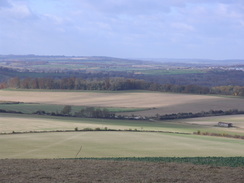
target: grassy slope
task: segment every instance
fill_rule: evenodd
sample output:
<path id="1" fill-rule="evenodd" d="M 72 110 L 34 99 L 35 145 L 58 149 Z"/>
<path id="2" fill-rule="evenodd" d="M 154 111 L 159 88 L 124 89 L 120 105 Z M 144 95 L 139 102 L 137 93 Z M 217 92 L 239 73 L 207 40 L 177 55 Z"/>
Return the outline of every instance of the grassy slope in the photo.
<path id="1" fill-rule="evenodd" d="M 78 157 L 153 157 L 157 156 L 164 157 L 180 157 L 203 156 L 243 156 L 244 148 L 244 144 L 243 140 L 226 138 L 191 135 L 143 132 L 72 132 L 70 133 L 64 132 L 58 133 L 44 133 L 24 134 L 0 135 L 0 158 L 73 158 L 76 154 L 82 145 L 82 150 Z M 116 129 L 139 129 L 143 125 L 143 130 L 161 130 L 166 131 L 189 132 L 196 131 L 200 129 L 203 131 L 214 130 L 216 127 L 207 127 L 197 124 L 188 124 L 188 121 L 154 122 L 119 120 L 85 119 L 73 118 L 68 118 L 44 116 L 23 115 L 15 114 L 1 114 L 0 122 L 1 132 L 22 131 L 40 130 L 73 129 L 77 126 L 79 129 L 86 128 L 102 128 L 106 127 Z M 225 128 L 218 128 L 221 130 Z"/>
<path id="2" fill-rule="evenodd" d="M 3 135 L 0 139 L 0 158 L 74 158 L 79 151 L 79 150 L 82 145 L 82 149 L 78 156 L 79 157 L 156 157 L 170 157 L 219 156 L 243 156 L 244 149 L 243 140 L 219 138 L 217 137 L 211 137 L 188 135 L 165 134 L 161 133 L 123 132 L 75 132 L 71 133 L 58 133 L 36 134 Z"/>

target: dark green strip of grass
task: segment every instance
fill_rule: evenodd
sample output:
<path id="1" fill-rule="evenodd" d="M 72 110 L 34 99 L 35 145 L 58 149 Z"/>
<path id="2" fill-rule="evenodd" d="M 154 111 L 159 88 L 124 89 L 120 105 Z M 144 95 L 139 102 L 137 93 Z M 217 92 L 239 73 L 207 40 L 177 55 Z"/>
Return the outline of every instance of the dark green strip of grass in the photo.
<path id="1" fill-rule="evenodd" d="M 26 103 L 11 103 L 7 104 L 3 102 L 1 103 L 0 101 L 0 109 L 16 111 L 28 114 L 30 114 L 39 110 L 44 111 L 48 113 L 56 112 L 60 112 L 64 107 L 65 105 L 46 104 L 42 104 Z M 115 113 L 118 112 L 134 112 L 148 110 L 147 108 L 111 108 L 113 107 L 108 108 L 104 107 L 108 110 Z M 72 106 L 72 111 L 70 112 L 74 113 L 80 111 L 80 110 L 85 108 L 85 106 Z M 101 107 L 102 108 L 97 107 L 94 108 L 104 109 Z"/>
<path id="2" fill-rule="evenodd" d="M 233 167 L 243 167 L 244 165 L 244 157 L 120 157 L 118 158 L 77 158 L 80 159 L 87 159 L 106 160 L 125 161 L 138 161 L 157 162 L 167 162 L 186 163 L 190 163 L 200 165 L 220 166 Z"/>

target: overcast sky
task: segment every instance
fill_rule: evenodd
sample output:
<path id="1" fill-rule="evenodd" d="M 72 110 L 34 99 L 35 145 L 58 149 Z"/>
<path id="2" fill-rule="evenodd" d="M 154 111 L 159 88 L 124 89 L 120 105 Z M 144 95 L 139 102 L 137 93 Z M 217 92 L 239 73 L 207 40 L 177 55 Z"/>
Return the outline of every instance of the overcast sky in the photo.
<path id="1" fill-rule="evenodd" d="M 49 55 L 86 56 L 109 56 L 127 58 L 175 58 L 228 59 L 232 58 L 237 59 L 244 59 L 244 0 L 0 0 L 0 54 L 26 54 Z"/>

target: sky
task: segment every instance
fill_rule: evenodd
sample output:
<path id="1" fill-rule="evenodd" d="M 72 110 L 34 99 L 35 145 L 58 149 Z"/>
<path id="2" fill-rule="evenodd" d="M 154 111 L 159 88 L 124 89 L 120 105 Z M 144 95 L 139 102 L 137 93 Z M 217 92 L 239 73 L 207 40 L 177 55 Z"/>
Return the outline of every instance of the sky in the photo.
<path id="1" fill-rule="evenodd" d="M 244 0 L 0 0 L 0 54 L 23 54 L 50 55 L 83 56 L 107 56 L 125 58 L 187 58 L 210 59 L 244 59 Z"/>

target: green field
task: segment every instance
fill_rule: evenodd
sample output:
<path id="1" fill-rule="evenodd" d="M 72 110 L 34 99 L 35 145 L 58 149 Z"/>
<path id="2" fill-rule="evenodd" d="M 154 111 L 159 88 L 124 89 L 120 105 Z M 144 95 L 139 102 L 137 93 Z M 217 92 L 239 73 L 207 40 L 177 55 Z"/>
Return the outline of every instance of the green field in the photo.
<path id="1" fill-rule="evenodd" d="M 60 113 L 64 107 L 65 105 L 46 104 L 32 103 L 27 103 L 11 104 L 1 103 L 0 101 L 0 109 L 2 109 L 8 111 L 13 111 L 20 112 L 24 113 L 31 114 L 37 111 L 44 111 L 50 113 L 54 112 L 55 113 Z M 125 108 L 119 107 L 115 108 L 111 107 L 105 107 L 111 112 L 134 112 L 146 110 L 148 109 L 144 108 L 146 109 L 140 108 L 129 108 L 123 107 Z M 71 106 L 71 114 L 73 114 L 85 108 L 84 106 Z"/>
<path id="2" fill-rule="evenodd" d="M 206 156 L 243 156 L 244 148 L 243 140 L 221 138 L 217 137 L 211 137 L 187 135 L 157 133 L 135 132 L 77 132 L 69 133 L 62 132 L 58 133 L 49 133 L 27 134 L 6 135 L 2 135 L 0 139 L 0 158 L 74 158 L 81 147 L 81 151 L 76 157 L 190 157 L 199 156 L 197 157 Z"/>

